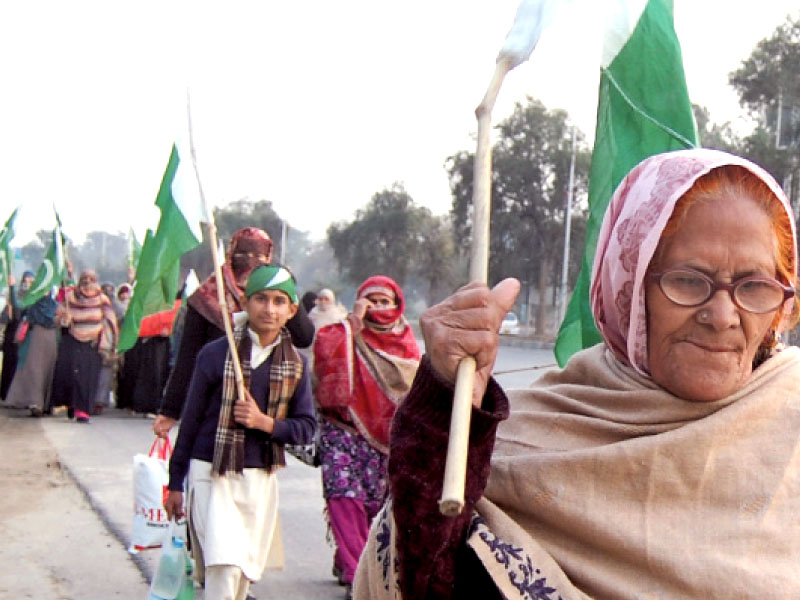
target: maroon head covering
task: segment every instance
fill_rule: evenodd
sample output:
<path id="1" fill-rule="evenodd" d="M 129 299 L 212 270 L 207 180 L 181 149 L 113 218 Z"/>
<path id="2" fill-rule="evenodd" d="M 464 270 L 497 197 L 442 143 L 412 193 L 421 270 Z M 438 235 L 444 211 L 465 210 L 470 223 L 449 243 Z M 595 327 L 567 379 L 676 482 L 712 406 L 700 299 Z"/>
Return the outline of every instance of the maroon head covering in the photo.
<path id="1" fill-rule="evenodd" d="M 270 262 L 273 244 L 269 236 L 264 230 L 253 227 L 248 227 L 239 230 L 233 235 L 229 243 L 227 260 L 237 281 L 248 275 L 256 267 Z"/>
<path id="2" fill-rule="evenodd" d="M 228 308 L 232 313 L 243 310 L 245 303 L 244 289 L 238 286 L 238 281 L 244 280 L 254 268 L 270 262 L 273 244 L 269 236 L 264 230 L 253 227 L 246 227 L 235 232 L 230 241 L 226 261 L 222 266 L 222 273 L 225 284 L 225 295 Z M 220 329 L 225 329 L 218 301 L 216 276 L 212 274 L 188 299 L 188 303 L 206 319 L 214 324 Z"/>

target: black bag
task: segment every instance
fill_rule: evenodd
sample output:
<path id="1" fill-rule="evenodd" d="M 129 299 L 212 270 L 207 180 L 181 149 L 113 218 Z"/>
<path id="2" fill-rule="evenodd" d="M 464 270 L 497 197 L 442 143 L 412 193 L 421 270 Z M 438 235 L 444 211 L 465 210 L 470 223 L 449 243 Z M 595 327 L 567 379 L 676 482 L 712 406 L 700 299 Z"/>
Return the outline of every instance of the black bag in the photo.
<path id="1" fill-rule="evenodd" d="M 316 439 L 313 443 L 299 445 L 289 444 L 284 444 L 284 450 L 305 464 L 314 467 L 320 466 L 321 462 Z"/>

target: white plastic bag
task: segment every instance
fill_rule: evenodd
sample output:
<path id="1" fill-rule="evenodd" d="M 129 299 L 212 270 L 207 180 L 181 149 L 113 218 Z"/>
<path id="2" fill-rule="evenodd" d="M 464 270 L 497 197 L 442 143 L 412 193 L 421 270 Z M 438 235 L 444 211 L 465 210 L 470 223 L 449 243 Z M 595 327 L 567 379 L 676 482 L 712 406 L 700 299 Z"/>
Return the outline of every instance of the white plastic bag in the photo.
<path id="1" fill-rule="evenodd" d="M 129 552 L 135 553 L 141 550 L 160 547 L 170 524 L 164 506 L 168 482 L 168 462 L 172 452 L 172 448 L 169 439 L 156 438 L 148 454 L 136 454 L 133 459 L 134 509 L 133 524 Z"/>

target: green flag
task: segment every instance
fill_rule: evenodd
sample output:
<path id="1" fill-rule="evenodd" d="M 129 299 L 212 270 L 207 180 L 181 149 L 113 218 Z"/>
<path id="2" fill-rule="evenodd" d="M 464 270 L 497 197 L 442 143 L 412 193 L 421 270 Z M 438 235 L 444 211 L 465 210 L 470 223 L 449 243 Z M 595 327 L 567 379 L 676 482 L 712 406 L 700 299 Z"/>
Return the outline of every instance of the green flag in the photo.
<path id="1" fill-rule="evenodd" d="M 60 225 L 60 221 L 57 216 L 57 225 L 52 232 L 51 243 L 39 268 L 28 292 L 22 299 L 22 305 L 28 307 L 40 299 L 51 292 L 54 287 L 60 286 L 66 270 L 63 241 Z"/>
<path id="2" fill-rule="evenodd" d="M 120 352 L 130 349 L 135 344 L 143 317 L 172 307 L 178 290 L 178 281 L 181 256 L 201 243 L 202 233 L 200 223 L 209 221 L 203 208 L 196 179 L 193 175 L 190 155 L 181 144 L 174 144 L 155 202 L 162 214 L 155 233 L 148 229 L 138 262 L 133 292 L 125 317 L 118 346 Z"/>
<path id="3" fill-rule="evenodd" d="M 601 70 L 595 139 L 589 185 L 589 216 L 582 268 L 555 345 L 555 355 L 562 367 L 573 353 L 602 341 L 591 312 L 589 293 L 592 266 L 600 225 L 614 189 L 631 168 L 647 157 L 661 152 L 697 146 L 696 129 L 685 80 L 680 46 L 674 30 L 672 0 L 615 0 L 614 18 L 607 32 Z"/>
<path id="4" fill-rule="evenodd" d="M 130 228 L 128 237 L 129 245 L 129 267 L 136 269 L 142 250 L 142 245 L 138 241 L 132 228 Z"/>
<path id="5" fill-rule="evenodd" d="M 0 287 L 4 287 L 8 285 L 8 279 L 13 270 L 13 264 L 14 254 L 10 247 L 10 241 L 14 238 L 15 232 L 14 225 L 19 208 L 16 208 L 9 217 L 4 227 L 0 232 Z"/>

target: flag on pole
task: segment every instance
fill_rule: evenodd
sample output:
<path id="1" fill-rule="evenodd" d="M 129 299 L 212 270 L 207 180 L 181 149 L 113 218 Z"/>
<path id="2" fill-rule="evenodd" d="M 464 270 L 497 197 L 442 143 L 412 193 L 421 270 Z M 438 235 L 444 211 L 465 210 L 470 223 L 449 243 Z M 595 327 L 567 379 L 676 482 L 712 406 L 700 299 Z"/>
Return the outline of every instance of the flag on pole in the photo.
<path id="1" fill-rule="evenodd" d="M 556 341 L 555 355 L 562 367 L 573 353 L 603 340 L 594 324 L 589 299 L 590 278 L 599 229 L 613 191 L 630 169 L 646 157 L 662 152 L 697 146 L 697 133 L 684 75 L 681 49 L 674 29 L 672 0 L 611 0 L 610 22 L 606 31 L 601 70 L 595 139 L 589 183 L 589 217 L 581 271 Z"/>
<path id="2" fill-rule="evenodd" d="M 118 346 L 120 352 L 133 348 L 138 336 L 140 324 L 144 316 L 172 308 L 178 291 L 178 283 L 181 256 L 201 243 L 202 239 L 201 222 L 209 222 L 200 195 L 196 177 L 193 171 L 188 145 L 178 142 L 173 146 L 155 203 L 161 213 L 156 231 L 148 230 L 139 257 L 133 292 L 125 317 Z"/>
<path id="3" fill-rule="evenodd" d="M 571 0 L 522 0 L 518 8 L 513 25 L 508 34 L 497 58 L 497 62 L 505 59 L 509 59 L 509 70 L 513 69 L 528 60 L 545 28 L 551 23 L 558 9 Z"/>
<path id="4" fill-rule="evenodd" d="M 37 271 L 35 278 L 29 290 L 21 300 L 22 306 L 28 307 L 60 286 L 66 273 L 66 264 L 64 250 L 64 240 L 61 229 L 61 223 L 56 212 L 57 223 L 52 233 L 51 241 L 42 263 Z"/>
<path id="5" fill-rule="evenodd" d="M 129 248 L 129 258 L 128 256 L 129 267 L 135 269 L 137 266 L 142 250 L 142 246 L 136 238 L 135 234 L 132 228 L 130 228 L 128 236 Z"/>
<path id="6" fill-rule="evenodd" d="M 14 254 L 10 247 L 10 243 L 15 234 L 15 221 L 19 208 L 16 207 L 6 222 L 2 230 L 0 230 L 0 287 L 4 287 L 8 285 L 9 276 L 13 270 L 13 266 Z"/>

